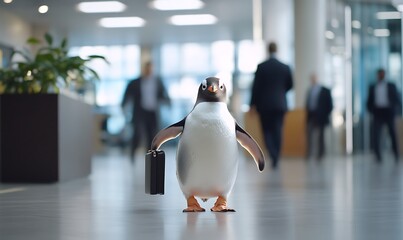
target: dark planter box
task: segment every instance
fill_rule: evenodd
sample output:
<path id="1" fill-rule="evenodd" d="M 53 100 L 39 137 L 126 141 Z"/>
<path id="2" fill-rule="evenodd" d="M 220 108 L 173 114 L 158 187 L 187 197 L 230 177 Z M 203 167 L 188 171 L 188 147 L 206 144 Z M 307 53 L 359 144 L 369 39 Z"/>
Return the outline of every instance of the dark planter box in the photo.
<path id="1" fill-rule="evenodd" d="M 88 176 L 91 171 L 92 139 L 92 106 L 80 100 L 69 97 L 62 94 L 5 94 L 0 96 L 0 182 L 50 183 Z"/>

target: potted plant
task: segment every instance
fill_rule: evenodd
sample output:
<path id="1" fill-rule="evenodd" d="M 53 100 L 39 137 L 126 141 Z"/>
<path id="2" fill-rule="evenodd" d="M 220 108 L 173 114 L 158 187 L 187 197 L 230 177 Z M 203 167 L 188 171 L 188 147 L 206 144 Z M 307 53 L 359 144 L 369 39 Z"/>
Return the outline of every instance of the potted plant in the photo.
<path id="1" fill-rule="evenodd" d="M 101 56 L 91 56 L 86 59 L 76 56 L 68 56 L 67 40 L 63 39 L 59 45 L 55 45 L 52 36 L 45 33 L 46 46 L 39 47 L 40 41 L 35 38 L 31 38 L 26 41 L 33 48 L 39 48 L 34 53 L 27 51 L 14 51 L 14 59 L 19 56 L 19 60 L 12 62 L 11 67 L 7 69 L 0 69 L 0 83 L 1 87 L 0 104 L 0 181 L 5 182 L 54 182 L 88 175 L 91 169 L 92 143 L 92 106 L 81 99 L 67 94 L 64 90 L 81 84 L 99 78 L 96 72 L 88 66 L 88 62 L 97 59 L 105 59 Z"/>
<path id="2" fill-rule="evenodd" d="M 97 55 L 89 56 L 86 60 L 78 56 L 68 56 L 67 41 L 65 37 L 58 46 L 54 45 L 52 36 L 46 33 L 44 37 L 47 45 L 38 49 L 34 55 L 31 51 L 14 51 L 13 56 L 19 57 L 19 61 L 12 62 L 10 69 L 0 69 L 0 83 L 3 88 L 3 93 L 20 93 L 59 93 L 60 89 L 73 84 L 81 84 L 85 81 L 99 79 L 98 74 L 86 64 L 95 59 L 101 59 L 106 61 L 104 57 Z M 41 42 L 36 38 L 31 37 L 26 42 L 32 49 L 38 46 Z"/>

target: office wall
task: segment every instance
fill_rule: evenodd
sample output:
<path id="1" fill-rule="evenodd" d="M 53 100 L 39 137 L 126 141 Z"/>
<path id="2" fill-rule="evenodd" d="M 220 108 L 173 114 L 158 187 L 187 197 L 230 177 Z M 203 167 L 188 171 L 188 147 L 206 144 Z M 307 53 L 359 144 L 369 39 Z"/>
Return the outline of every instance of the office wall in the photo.
<path id="1" fill-rule="evenodd" d="M 27 39 L 31 36 L 32 32 L 32 25 L 21 18 L 12 14 L 8 12 L 3 9 L 0 9 L 0 43 L 15 48 L 20 48 L 24 46 Z"/>
<path id="2" fill-rule="evenodd" d="M 23 19 L 22 18 L 3 9 L 0 9 L 0 44 L 11 48 L 20 50 L 27 47 L 26 42 L 28 38 L 33 37 L 43 40 L 44 34 L 48 32 L 52 35 L 55 43 L 61 42 L 63 38 L 68 36 L 66 29 L 51 27 L 47 24 L 41 24 L 41 25 L 28 22 Z M 36 51 L 42 45 L 38 45 L 29 50 Z"/>
<path id="3" fill-rule="evenodd" d="M 263 39 L 266 41 L 274 41 L 278 43 L 278 58 L 286 63 L 291 65 L 293 69 L 294 63 L 294 41 L 293 43 L 294 35 L 294 0 L 262 0 L 263 18 Z"/>

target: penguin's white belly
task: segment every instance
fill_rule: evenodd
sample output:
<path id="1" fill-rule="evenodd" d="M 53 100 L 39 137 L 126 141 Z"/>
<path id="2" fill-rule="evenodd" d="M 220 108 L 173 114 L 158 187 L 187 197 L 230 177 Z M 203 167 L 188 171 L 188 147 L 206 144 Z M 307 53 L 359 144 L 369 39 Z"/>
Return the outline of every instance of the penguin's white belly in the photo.
<path id="1" fill-rule="evenodd" d="M 232 116 L 229 112 L 225 103 L 199 103 L 187 117 L 184 130 L 179 143 L 177 155 L 177 173 L 181 188 L 187 198 L 192 195 L 205 198 L 220 196 L 227 197 L 233 186 L 236 178 L 238 167 L 238 162 L 237 158 L 238 152 L 238 148 L 235 129 L 235 122 Z"/>

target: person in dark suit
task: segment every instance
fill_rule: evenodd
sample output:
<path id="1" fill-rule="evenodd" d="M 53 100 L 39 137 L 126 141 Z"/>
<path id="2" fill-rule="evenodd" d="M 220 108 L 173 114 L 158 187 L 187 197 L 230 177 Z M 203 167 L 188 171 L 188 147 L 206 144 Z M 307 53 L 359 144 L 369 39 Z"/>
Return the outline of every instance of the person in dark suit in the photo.
<path id="1" fill-rule="evenodd" d="M 375 153 L 377 161 L 382 161 L 382 156 L 380 146 L 380 142 L 381 132 L 383 125 L 386 125 L 388 130 L 391 141 L 393 153 L 396 161 L 400 160 L 399 159 L 398 140 L 396 135 L 395 122 L 395 117 L 397 112 L 400 112 L 402 105 L 400 95 L 394 83 L 385 81 L 385 70 L 381 68 L 377 72 L 377 83 L 371 84 L 369 88 L 369 92 L 367 102 L 367 109 L 372 115 L 373 139 L 373 149 Z"/>
<path id="2" fill-rule="evenodd" d="M 148 149 L 151 145 L 151 141 L 156 134 L 158 129 L 158 116 L 159 104 L 163 101 L 169 102 L 169 99 L 160 77 L 153 74 L 153 66 L 152 62 L 146 62 L 143 67 L 142 74 L 139 78 L 132 80 L 127 86 L 123 98 L 122 107 L 126 105 L 129 101 L 133 101 L 132 117 L 131 122 L 133 126 L 133 134 L 131 143 L 130 154 L 134 161 L 134 153 L 139 146 L 144 135 L 145 144 Z"/>
<path id="3" fill-rule="evenodd" d="M 311 85 L 308 91 L 306 101 L 306 109 L 307 117 L 306 121 L 307 133 L 307 158 L 311 157 L 312 153 L 313 146 L 313 142 L 318 142 L 317 151 L 317 156 L 316 156 L 318 160 L 322 159 L 325 153 L 325 149 L 324 132 L 325 128 L 329 123 L 329 117 L 333 109 L 333 103 L 330 90 L 323 86 L 318 83 L 316 74 L 312 74 L 310 78 L 311 82 Z"/>
<path id="4" fill-rule="evenodd" d="M 293 81 L 290 67 L 282 63 L 276 58 L 277 46 L 274 42 L 268 44 L 267 49 L 270 57 L 265 61 L 259 64 L 255 73 L 252 89 L 250 105 L 251 107 L 251 113 L 256 112 L 259 114 L 262 126 L 266 146 L 272 161 L 272 168 L 276 168 L 279 160 L 282 142 L 282 133 L 284 116 L 288 108 L 287 107 L 286 93 L 293 87 Z"/>

